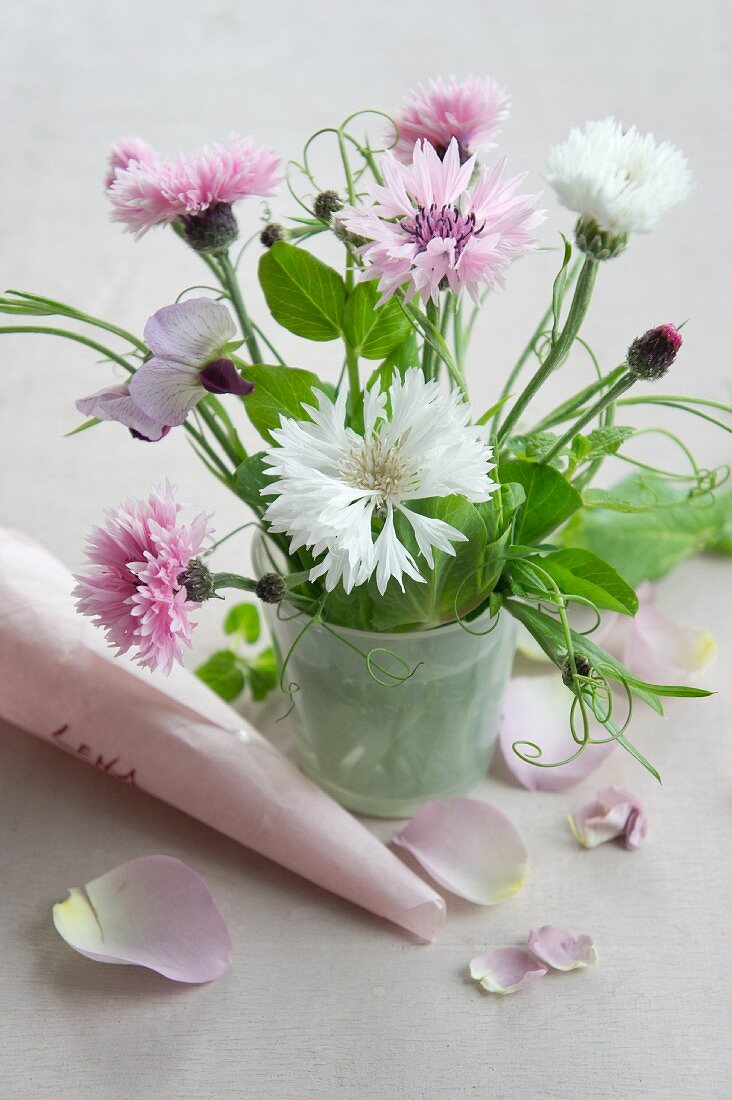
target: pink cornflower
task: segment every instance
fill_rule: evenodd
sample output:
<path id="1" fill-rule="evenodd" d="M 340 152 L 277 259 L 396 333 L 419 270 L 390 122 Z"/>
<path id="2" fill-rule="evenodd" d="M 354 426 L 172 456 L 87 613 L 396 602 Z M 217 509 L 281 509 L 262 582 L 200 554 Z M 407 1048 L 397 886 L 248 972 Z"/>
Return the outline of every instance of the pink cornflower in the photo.
<path id="1" fill-rule="evenodd" d="M 492 147 L 490 139 L 498 130 L 508 114 L 510 98 L 494 79 L 469 76 L 459 83 L 452 75 L 446 80 L 439 78 L 431 80 L 427 87 L 420 86 L 411 93 L 400 113 L 394 119 L 399 137 L 393 151 L 397 158 L 407 164 L 411 163 L 415 141 L 425 140 L 432 144 L 439 156 L 443 157 L 453 137 L 457 142 L 462 163 L 479 150 Z"/>
<path id="2" fill-rule="evenodd" d="M 108 159 L 108 170 L 105 180 L 105 189 L 109 188 L 115 180 L 117 169 L 126 170 L 132 161 L 142 164 L 152 164 L 158 157 L 152 147 L 138 137 L 133 136 L 122 139 L 113 146 Z"/>
<path id="3" fill-rule="evenodd" d="M 132 159 L 125 168 L 117 166 L 108 194 L 114 208 L 112 217 L 138 236 L 154 226 L 199 216 L 211 208 L 227 206 L 249 196 L 269 196 L 280 177 L 280 160 L 272 148 L 256 145 L 252 139 L 232 134 L 228 146 L 215 144 L 203 148 L 193 155 L 182 155 L 173 160 L 166 160 L 153 153 L 144 160 Z"/>
<path id="4" fill-rule="evenodd" d="M 447 287 L 457 294 L 467 291 L 477 304 L 481 288 L 503 285 L 502 271 L 511 261 L 539 244 L 532 231 L 544 220 L 544 212 L 535 210 L 536 197 L 515 194 L 525 175 L 505 180 L 505 161 L 490 170 L 484 169 L 474 187 L 469 187 L 475 164 L 474 155 L 461 166 L 457 141 L 453 138 L 443 160 L 428 142 L 415 144 L 412 165 L 404 166 L 390 153 L 384 154 L 380 163 L 385 185 L 372 187 L 373 206 L 363 208 L 345 207 L 340 217 L 346 228 L 368 242 L 357 249 L 366 262 L 364 279 L 379 279 L 380 305 L 403 286 L 407 301 L 418 294 L 424 304 L 430 299 L 437 304 L 440 289 Z"/>
<path id="5" fill-rule="evenodd" d="M 108 641 L 122 654 L 134 649 L 137 663 L 151 669 L 160 668 L 167 676 L 175 661 L 181 661 L 184 645 L 190 647 L 191 632 L 195 624 L 189 620 L 199 601 L 191 600 L 186 583 L 188 567 L 195 573 L 205 538 L 210 535 L 205 514 L 198 515 L 190 524 L 178 524 L 178 515 L 183 507 L 174 500 L 172 487 L 166 483 L 151 492 L 147 500 L 130 500 L 117 509 L 108 509 L 106 526 L 94 528 L 87 541 L 86 552 L 90 565 L 89 572 L 75 576 L 77 584 L 74 590 L 78 610 L 104 629 Z"/>

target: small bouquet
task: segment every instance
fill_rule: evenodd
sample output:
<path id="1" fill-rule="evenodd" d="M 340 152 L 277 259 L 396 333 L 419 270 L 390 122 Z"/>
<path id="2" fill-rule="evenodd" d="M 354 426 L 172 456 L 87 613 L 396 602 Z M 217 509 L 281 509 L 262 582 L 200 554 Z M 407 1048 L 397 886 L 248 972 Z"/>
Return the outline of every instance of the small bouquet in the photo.
<path id="1" fill-rule="evenodd" d="M 230 589 L 253 593 L 273 609 L 280 682 L 298 708 L 297 684 L 286 673 L 309 631 L 349 655 L 348 692 L 359 676 L 395 693 L 405 690 L 422 662 L 405 658 L 399 640 L 458 634 L 480 646 L 499 623 L 516 620 L 531 633 L 566 685 L 573 759 L 591 744 L 617 742 L 657 775 L 628 736 L 634 699 L 661 711 L 661 697 L 704 695 L 698 688 L 644 682 L 591 638 L 605 611 L 633 617 L 638 605 L 635 586 L 701 546 L 721 543 L 730 494 L 714 495 L 729 471 L 702 469 L 683 440 L 671 434 L 689 469 L 681 473 L 650 466 L 627 454 L 637 433 L 625 418 L 633 405 L 669 406 L 721 426 L 722 403 L 648 390 L 669 372 L 683 341 L 678 325 L 663 323 L 628 341 L 621 362 L 605 370 L 580 334 L 602 268 L 626 251 L 633 233 L 647 233 L 693 190 L 692 175 L 681 152 L 611 118 L 587 123 L 550 151 L 546 179 L 576 219 L 572 241 L 563 236 L 549 304 L 489 407 L 473 408 L 469 388 L 470 338 L 485 299 L 499 298 L 510 264 L 538 249 L 544 213 L 503 161 L 493 160 L 491 141 L 508 111 L 508 97 L 492 79 L 435 80 L 412 94 L 401 113 L 359 112 L 314 134 L 284 170 L 274 151 L 241 136 L 170 161 L 139 139 L 122 140 L 112 151 L 106 185 L 114 219 L 137 237 L 166 225 L 200 256 L 212 284 L 205 296 L 195 287 L 151 314 L 141 335 L 39 295 L 10 290 L 0 301 L 2 312 L 28 317 L 56 316 L 81 326 L 6 325 L 1 332 L 48 332 L 87 346 L 108 359 L 119 380 L 77 402 L 84 431 L 105 422 L 138 440 L 158 442 L 173 430 L 183 431 L 210 474 L 239 497 L 260 529 L 257 576 L 215 572 L 207 517 L 184 523 L 169 484 L 119 508 L 89 537 L 88 568 L 77 577 L 78 609 L 97 623 L 120 653 L 132 651 L 143 666 L 168 669 L 181 657 L 202 604 Z M 258 276 L 271 319 L 252 318 L 236 275 L 249 241 L 238 252 L 237 202 L 270 196 L 283 177 L 295 215 L 262 225 Z M 277 351 L 277 325 L 304 340 L 338 344 L 342 369 L 328 379 L 292 365 Z M 588 383 L 538 419 L 532 403 L 546 381 L 560 370 L 576 345 L 588 357 Z M 313 145 L 332 140 L 342 161 L 343 182 L 317 180 L 312 164 Z M 672 558 L 656 559 L 656 533 L 670 520 L 690 535 Z M 609 491 L 593 483 L 609 457 L 630 463 L 637 473 Z M 309 247 L 325 234 L 341 243 L 341 270 L 320 260 Z M 247 454 L 236 426 L 244 415 L 262 437 L 261 450 Z M 244 684 L 234 656 L 223 653 L 228 697 Z M 453 714 L 470 707 L 478 676 L 449 698 Z M 641 516 L 645 524 L 644 565 L 638 574 L 638 542 L 623 538 Z M 541 760 L 541 748 L 525 740 L 513 751 L 540 767 L 565 763 Z M 576 620 L 576 607 L 592 612 L 589 628 Z M 369 747 L 351 747 L 362 765 Z M 374 711 L 371 726 L 389 725 Z M 334 707 L 321 696 L 321 715 Z"/>

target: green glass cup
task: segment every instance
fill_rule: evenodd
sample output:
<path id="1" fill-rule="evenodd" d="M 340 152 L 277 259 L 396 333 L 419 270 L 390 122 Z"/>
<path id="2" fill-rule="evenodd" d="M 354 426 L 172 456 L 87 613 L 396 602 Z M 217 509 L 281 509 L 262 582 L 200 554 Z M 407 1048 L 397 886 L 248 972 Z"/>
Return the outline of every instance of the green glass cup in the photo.
<path id="1" fill-rule="evenodd" d="M 425 801 L 465 794 L 484 777 L 495 741 L 515 646 L 514 621 L 504 610 L 492 622 L 487 614 L 469 624 L 470 633 L 457 622 L 429 630 L 385 634 L 335 627 L 335 635 L 286 604 L 264 606 L 280 667 L 289 653 L 285 679 L 294 705 L 291 716 L 301 769 L 345 807 L 370 816 L 397 818 L 410 817 Z M 255 537 L 252 560 L 257 577 L 273 569 L 262 536 Z"/>

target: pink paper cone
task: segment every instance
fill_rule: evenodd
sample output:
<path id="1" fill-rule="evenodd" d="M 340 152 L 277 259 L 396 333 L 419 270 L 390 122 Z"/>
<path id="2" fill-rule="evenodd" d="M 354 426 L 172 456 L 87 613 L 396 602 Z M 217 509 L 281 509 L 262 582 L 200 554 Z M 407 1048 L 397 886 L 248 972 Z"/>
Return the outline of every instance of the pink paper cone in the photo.
<path id="1" fill-rule="evenodd" d="M 76 613 L 70 596 L 72 576 L 40 546 L 24 535 L 0 529 L 0 716 L 114 776 L 152 794 L 293 871 L 428 940 L 435 939 L 444 921 L 445 902 L 357 821 L 314 784 L 240 716 L 189 673 L 178 667 L 168 678 L 142 670 L 125 659 L 113 657 L 100 632 Z"/>

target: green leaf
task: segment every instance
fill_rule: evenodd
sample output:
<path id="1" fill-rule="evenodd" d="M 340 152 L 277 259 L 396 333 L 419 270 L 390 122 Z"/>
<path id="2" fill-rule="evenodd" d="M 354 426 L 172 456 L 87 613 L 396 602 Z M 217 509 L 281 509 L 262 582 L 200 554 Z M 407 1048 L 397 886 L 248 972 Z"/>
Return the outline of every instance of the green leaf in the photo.
<path id="1" fill-rule="evenodd" d="M 507 444 L 511 453 L 521 458 L 527 458 L 539 462 L 547 455 L 559 438 L 554 432 L 543 431 L 529 434 L 512 436 Z"/>
<path id="2" fill-rule="evenodd" d="M 589 460 L 617 453 L 621 445 L 635 434 L 636 429 L 628 426 L 610 425 L 611 426 L 597 428 L 590 432 L 586 438 L 587 446 L 584 457 Z"/>
<path id="3" fill-rule="evenodd" d="M 704 689 L 675 685 L 661 685 L 651 684 L 636 677 L 622 664 L 586 636 L 570 631 L 575 652 L 585 655 L 592 665 L 608 679 L 621 684 L 625 683 L 634 695 L 649 705 L 658 713 L 663 714 L 663 709 L 659 697 L 678 697 L 699 698 L 708 696 L 712 693 Z M 505 605 L 512 615 L 527 627 L 544 651 L 557 666 L 561 667 L 566 651 L 564 633 L 559 621 L 532 606 L 509 599 L 505 601 Z"/>
<path id="4" fill-rule="evenodd" d="M 260 702 L 273 690 L 278 686 L 279 674 L 276 658 L 272 648 L 268 647 L 261 652 L 253 662 L 249 663 L 248 670 L 248 683 L 253 698 L 256 702 Z"/>
<path id="5" fill-rule="evenodd" d="M 708 497 L 687 500 L 683 491 L 663 479 L 637 475 L 616 485 L 610 495 L 612 500 L 600 509 L 583 509 L 574 516 L 561 535 L 562 545 L 582 547 L 595 552 L 610 563 L 634 588 L 644 580 L 658 580 L 686 559 L 707 549 L 714 549 L 732 538 L 732 490 L 719 491 L 711 504 Z"/>
<path id="6" fill-rule="evenodd" d="M 522 486 L 525 494 L 525 501 L 519 513 L 514 532 L 514 542 L 526 544 L 535 543 L 559 526 L 581 506 L 582 498 L 559 471 L 550 466 L 545 466 L 515 458 L 501 464 L 497 472 L 501 483 L 514 482 Z"/>
<path id="7" fill-rule="evenodd" d="M 359 356 L 369 359 L 380 359 L 388 355 L 394 347 L 400 344 L 411 330 L 411 324 L 397 301 L 392 299 L 378 309 L 376 305 L 379 296 L 375 281 L 366 281 L 357 284 L 347 299 L 343 320 L 344 336 Z"/>
<path id="8" fill-rule="evenodd" d="M 568 269 L 572 254 L 572 246 L 568 239 L 561 234 L 564 244 L 564 252 L 561 267 L 553 283 L 552 300 L 552 316 L 553 320 L 552 331 L 552 344 L 556 341 L 559 330 L 562 306 L 568 285 L 569 274 Z"/>
<path id="9" fill-rule="evenodd" d="M 319 389 L 329 394 L 333 392 L 333 387 L 321 381 L 313 372 L 287 366 L 255 364 L 246 368 L 247 378 L 254 383 L 255 389 L 242 403 L 253 425 L 266 440 L 271 441 L 271 430 L 280 427 L 280 416 L 303 420 L 307 417 L 302 408 L 303 404 L 316 404 L 316 398 L 313 391 Z"/>
<path id="10" fill-rule="evenodd" d="M 259 265 L 259 279 L 269 308 L 274 318 L 284 327 L 295 334 L 314 341 L 327 341 L 335 339 L 342 334 L 346 299 L 346 288 L 343 280 L 337 272 L 304 249 L 279 241 L 262 255 Z"/>
<path id="11" fill-rule="evenodd" d="M 228 613 L 223 624 L 224 633 L 228 635 L 239 634 L 249 645 L 258 641 L 261 631 L 260 617 L 258 607 L 252 603 L 242 602 L 233 606 Z"/>
<path id="12" fill-rule="evenodd" d="M 70 431 L 65 434 L 65 438 L 69 438 L 101 423 L 102 421 L 97 418 L 90 418 Z"/>
<path id="13" fill-rule="evenodd" d="M 486 424 L 503 406 L 514 395 L 510 393 L 505 395 L 488 408 L 476 422 L 477 425 L 482 426 Z"/>
<path id="14" fill-rule="evenodd" d="M 242 669 L 238 667 L 236 655 L 230 650 L 221 650 L 213 654 L 201 665 L 195 671 L 197 676 L 224 700 L 230 702 L 237 698 L 245 687 L 245 677 Z"/>
<path id="15" fill-rule="evenodd" d="M 638 599 L 634 590 L 619 574 L 616 570 L 595 554 L 587 550 L 576 548 L 552 552 L 542 556 L 535 555 L 524 559 L 541 567 L 554 581 L 564 595 L 579 596 L 589 600 L 598 608 L 625 614 L 634 615 L 638 608 Z"/>
<path id="16" fill-rule="evenodd" d="M 261 497 L 261 490 L 267 486 L 272 479 L 264 474 L 265 458 L 265 452 L 257 452 L 244 460 L 237 469 L 235 477 L 235 490 L 238 496 L 256 512 L 261 515 L 266 505 L 266 498 Z"/>
<path id="17" fill-rule="evenodd" d="M 398 516 L 396 523 L 399 536 L 417 561 L 424 584 L 405 577 L 403 593 L 394 580 L 390 581 L 385 595 L 379 598 L 375 585 L 371 593 L 374 604 L 372 616 L 373 629 L 381 631 L 434 626 L 454 619 L 456 606 L 461 616 L 466 616 L 482 601 L 492 584 L 483 584 L 484 567 L 494 565 L 493 561 L 486 563 L 487 535 L 485 526 L 475 506 L 463 497 L 452 496 L 411 502 L 410 509 L 420 514 L 444 521 L 463 533 L 468 541 L 455 543 L 455 555 L 434 551 L 434 568 L 430 569 L 419 555 L 412 531 L 404 517 Z M 494 585 L 501 568 L 500 564 L 495 572 Z"/>

